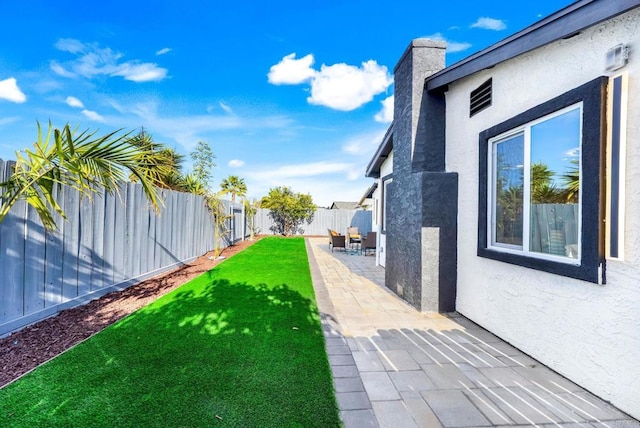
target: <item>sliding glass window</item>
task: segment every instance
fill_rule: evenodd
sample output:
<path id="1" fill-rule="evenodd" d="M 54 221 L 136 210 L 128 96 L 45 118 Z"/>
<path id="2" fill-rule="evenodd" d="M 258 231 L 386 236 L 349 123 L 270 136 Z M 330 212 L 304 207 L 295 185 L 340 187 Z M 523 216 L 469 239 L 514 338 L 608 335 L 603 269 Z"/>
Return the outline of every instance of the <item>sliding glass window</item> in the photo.
<path id="1" fill-rule="evenodd" d="M 581 144 L 582 103 L 578 103 L 497 136 L 489 141 L 488 150 L 489 172 L 488 195 L 490 200 L 487 206 L 490 225 L 487 229 L 489 247 L 494 250 L 515 253 L 576 264 L 580 262 L 580 226 L 581 166 L 580 162 Z"/>

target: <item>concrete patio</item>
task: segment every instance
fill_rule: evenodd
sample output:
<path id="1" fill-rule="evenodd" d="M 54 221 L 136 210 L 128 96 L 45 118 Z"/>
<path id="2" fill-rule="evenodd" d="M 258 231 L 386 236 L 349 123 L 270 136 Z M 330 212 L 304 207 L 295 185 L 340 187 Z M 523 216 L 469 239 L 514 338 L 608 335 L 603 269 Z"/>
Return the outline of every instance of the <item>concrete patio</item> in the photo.
<path id="1" fill-rule="evenodd" d="M 315 290 L 320 310 L 339 408 L 345 427 L 460 427 L 493 426 L 567 426 L 640 427 L 640 423 L 534 360 L 459 314 L 424 314 L 415 310 L 384 287 L 384 268 L 374 266 L 374 257 L 329 250 L 327 238 L 307 238 L 307 245 Z"/>

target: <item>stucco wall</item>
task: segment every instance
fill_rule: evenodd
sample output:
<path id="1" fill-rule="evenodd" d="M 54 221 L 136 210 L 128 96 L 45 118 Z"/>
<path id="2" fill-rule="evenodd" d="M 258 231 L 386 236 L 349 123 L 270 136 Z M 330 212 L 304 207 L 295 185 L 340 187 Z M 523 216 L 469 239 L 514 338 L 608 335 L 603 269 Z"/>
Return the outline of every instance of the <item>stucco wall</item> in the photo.
<path id="1" fill-rule="evenodd" d="M 458 279 L 457 310 L 463 314 L 557 371 L 639 419 L 640 417 L 640 216 L 635 215 L 640 204 L 640 67 L 640 10 L 636 10 L 587 30 L 578 35 L 526 54 L 452 84 L 447 93 L 446 170 L 459 172 L 458 251 Z M 629 88 L 625 203 L 626 211 L 624 261 L 607 260 L 607 284 L 601 286 L 476 256 L 478 220 L 478 133 L 483 130 L 604 74 L 605 51 L 620 43 L 631 44 L 630 63 L 622 70 L 629 73 Z M 468 116 L 469 93 L 489 77 L 493 77 L 493 105 L 472 118 Z"/>
<path id="2" fill-rule="evenodd" d="M 393 173 L 393 151 L 391 151 L 385 160 L 381 165 L 380 170 L 380 177 L 383 178 Z"/>
<path id="3" fill-rule="evenodd" d="M 377 229 L 378 233 L 377 238 L 378 239 L 376 257 L 376 263 L 384 267 L 386 259 L 386 234 L 382 234 L 382 225 L 380 222 L 382 221 L 383 205 L 382 193 L 383 189 L 383 183 L 382 179 L 389 176 L 393 173 L 393 151 L 391 151 L 386 159 L 382 164 L 380 168 L 380 177 L 379 184 L 374 197 L 378 198 L 378 210 L 377 221 L 378 219 Z"/>

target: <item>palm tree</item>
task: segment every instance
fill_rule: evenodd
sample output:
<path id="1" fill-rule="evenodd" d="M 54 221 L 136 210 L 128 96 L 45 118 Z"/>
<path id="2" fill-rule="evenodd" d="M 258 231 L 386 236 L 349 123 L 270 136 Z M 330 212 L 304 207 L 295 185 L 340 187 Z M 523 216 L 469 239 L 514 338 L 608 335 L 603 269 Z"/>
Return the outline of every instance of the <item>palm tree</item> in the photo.
<path id="1" fill-rule="evenodd" d="M 564 200 L 568 203 L 578 203 L 580 186 L 580 176 L 579 159 L 572 159 L 571 162 L 573 166 L 569 167 L 566 173 L 562 175 L 562 179 L 564 182 L 565 187 L 562 193 Z"/>
<path id="2" fill-rule="evenodd" d="M 203 184 L 201 180 L 196 177 L 195 174 L 191 173 L 186 175 L 182 177 L 180 184 L 181 190 L 198 195 L 206 196 L 207 191 Z"/>
<path id="3" fill-rule="evenodd" d="M 523 203 L 523 189 L 522 185 L 512 185 L 505 189 L 498 189 L 498 206 L 497 225 L 500 242 L 510 244 L 521 245 L 522 241 L 522 231 L 521 227 L 522 223 Z"/>
<path id="4" fill-rule="evenodd" d="M 229 177 L 223 180 L 221 184 L 221 188 L 223 193 L 231 193 L 232 198 L 232 202 L 235 202 L 236 195 L 242 198 L 247 194 L 247 188 L 244 179 L 240 178 L 237 176 L 230 175 Z"/>
<path id="5" fill-rule="evenodd" d="M 218 259 L 219 253 L 219 238 L 227 232 L 226 227 L 226 223 L 231 217 L 227 212 L 224 204 L 221 198 L 223 192 L 215 193 L 207 192 L 204 194 L 205 202 L 207 207 L 214 217 L 214 257 Z"/>
<path id="6" fill-rule="evenodd" d="M 120 134 L 117 130 L 99 138 L 88 130 L 79 133 L 67 124 L 62 130 L 56 129 L 49 122 L 48 133 L 43 137 L 41 128 L 38 122 L 38 134 L 32 150 L 27 149 L 16 153 L 17 158 L 13 173 L 8 180 L 0 184 L 0 222 L 7 216 L 12 206 L 19 200 L 24 200 L 35 209 L 45 227 L 50 230 L 55 229 L 54 211 L 66 219 L 65 213 L 55 199 L 54 189 L 66 185 L 79 191 L 81 195 L 90 197 L 102 189 L 111 194 L 118 192 L 118 184 L 130 176 L 139 181 L 147 198 L 155 209 L 159 210 L 161 202 L 156 187 L 157 182 L 149 169 L 154 160 L 153 154 L 130 143 L 129 134 Z"/>
<path id="7" fill-rule="evenodd" d="M 256 199 L 249 200 L 245 198 L 244 203 L 246 216 L 249 218 L 250 240 L 254 240 L 255 234 L 255 229 L 254 222 L 257 211 L 260 207 L 260 200 Z"/>
<path id="8" fill-rule="evenodd" d="M 183 179 L 181 169 L 184 156 L 179 154 L 173 149 L 154 141 L 152 136 L 143 129 L 140 132 L 128 140 L 130 144 L 140 149 L 138 154 L 140 163 L 144 165 L 149 178 L 155 182 L 157 187 L 173 190 L 183 190 Z M 130 179 L 136 181 L 135 176 L 131 176 Z"/>

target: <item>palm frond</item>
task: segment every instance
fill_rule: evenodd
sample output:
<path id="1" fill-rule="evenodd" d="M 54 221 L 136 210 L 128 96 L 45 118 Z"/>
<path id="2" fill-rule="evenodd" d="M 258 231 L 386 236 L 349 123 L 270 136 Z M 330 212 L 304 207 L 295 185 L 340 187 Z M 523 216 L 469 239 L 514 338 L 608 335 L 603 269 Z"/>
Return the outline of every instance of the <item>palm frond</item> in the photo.
<path id="1" fill-rule="evenodd" d="M 13 205 L 20 199 L 24 200 L 36 210 L 44 226 L 49 230 L 56 227 L 52 212 L 56 212 L 65 218 L 65 214 L 55 200 L 54 187 L 68 186 L 79 191 L 81 196 L 90 197 L 98 191 L 113 193 L 118 191 L 119 184 L 129 176 L 135 176 L 141 184 L 145 194 L 155 209 L 159 210 L 161 202 L 151 171 L 151 163 L 141 160 L 150 155 L 144 147 L 137 147 L 129 142 L 129 134 L 118 130 L 102 136 L 96 136 L 96 132 L 87 130 L 80 132 L 76 129 L 72 130 L 68 124 L 61 130 L 53 128 L 51 122 L 45 137 L 38 122 L 37 140 L 32 148 L 16 153 L 16 164 L 13 175 L 5 182 L 0 184 L 0 222 L 4 219 Z"/>

